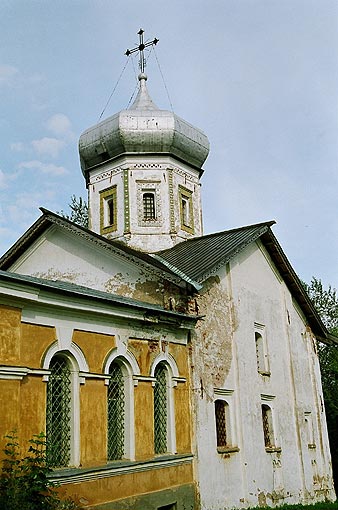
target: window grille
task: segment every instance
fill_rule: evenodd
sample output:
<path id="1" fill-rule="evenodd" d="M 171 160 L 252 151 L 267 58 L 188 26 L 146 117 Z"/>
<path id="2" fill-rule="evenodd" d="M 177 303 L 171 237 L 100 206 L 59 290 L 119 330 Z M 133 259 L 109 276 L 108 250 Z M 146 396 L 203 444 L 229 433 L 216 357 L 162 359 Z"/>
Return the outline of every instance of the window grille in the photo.
<path id="1" fill-rule="evenodd" d="M 156 219 L 155 210 L 155 198 L 154 193 L 144 193 L 143 196 L 143 210 L 144 220 L 154 220 Z"/>
<path id="2" fill-rule="evenodd" d="M 226 421 L 227 403 L 222 400 L 215 400 L 215 409 L 216 427 L 217 443 L 217 447 L 223 447 L 227 446 L 227 438 Z"/>
<path id="3" fill-rule="evenodd" d="M 262 405 L 262 417 L 263 427 L 264 439 L 265 447 L 268 448 L 272 447 L 274 443 L 273 439 L 273 435 L 271 419 L 271 409 L 266 405 Z"/>
<path id="4" fill-rule="evenodd" d="M 123 373 L 121 367 L 117 362 L 113 362 L 110 368 L 110 379 L 108 389 L 108 452 L 107 454 L 108 460 L 115 460 L 122 459 L 124 455 L 124 444 L 125 422 L 125 394 Z"/>
<path id="5" fill-rule="evenodd" d="M 51 361 L 50 366 L 51 373 L 49 377 L 47 388 L 46 436 L 47 443 L 46 452 L 48 465 L 52 467 L 63 467 L 68 466 L 70 461 L 71 441 L 71 413 L 72 385 L 71 372 L 68 360 L 62 356 L 54 356 Z"/>
<path id="6" fill-rule="evenodd" d="M 167 418 L 168 414 L 167 403 L 167 370 L 164 364 L 160 363 L 155 370 L 155 376 L 156 380 L 154 390 L 154 446 L 155 454 L 161 454 L 167 452 Z"/>

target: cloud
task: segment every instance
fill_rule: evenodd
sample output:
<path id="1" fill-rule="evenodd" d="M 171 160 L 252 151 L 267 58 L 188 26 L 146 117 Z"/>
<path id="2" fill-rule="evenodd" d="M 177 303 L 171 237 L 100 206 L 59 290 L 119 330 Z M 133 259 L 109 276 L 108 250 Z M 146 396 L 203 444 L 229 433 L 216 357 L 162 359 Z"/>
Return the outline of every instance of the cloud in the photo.
<path id="1" fill-rule="evenodd" d="M 0 190 L 2 190 L 7 189 L 11 181 L 15 180 L 18 176 L 18 173 L 11 173 L 11 174 L 3 172 L 0 168 Z"/>
<path id="2" fill-rule="evenodd" d="M 18 73 L 18 69 L 12 66 L 3 65 L 1 66 L 0 64 L 0 85 L 3 84 L 9 83 L 14 76 Z"/>
<path id="3" fill-rule="evenodd" d="M 71 128 L 71 123 L 68 117 L 64 114 L 58 113 L 60 114 L 56 114 L 49 118 L 46 124 L 48 129 L 54 134 L 58 136 L 68 137 L 73 138 L 74 134 Z"/>
<path id="4" fill-rule="evenodd" d="M 53 176 L 59 176 L 67 174 L 68 172 L 65 168 L 61 166 L 57 166 L 53 164 L 47 164 L 37 160 L 32 160 L 34 161 L 29 161 L 23 162 L 19 164 L 19 168 L 30 169 L 38 170 L 39 171 L 44 174 L 47 174 Z"/>
<path id="5" fill-rule="evenodd" d="M 14 142 L 10 144 L 10 149 L 16 152 L 20 152 L 24 150 L 25 148 L 25 146 L 23 142 Z"/>
<path id="6" fill-rule="evenodd" d="M 3 189 L 7 188 L 8 184 L 7 183 L 7 177 L 5 173 L 0 169 L 0 190 Z"/>
<path id="7" fill-rule="evenodd" d="M 55 138 L 44 137 L 38 140 L 33 140 L 31 143 L 36 152 L 40 155 L 46 155 L 55 158 L 59 155 L 60 150 L 65 146 L 65 142 L 63 140 L 59 140 Z"/>

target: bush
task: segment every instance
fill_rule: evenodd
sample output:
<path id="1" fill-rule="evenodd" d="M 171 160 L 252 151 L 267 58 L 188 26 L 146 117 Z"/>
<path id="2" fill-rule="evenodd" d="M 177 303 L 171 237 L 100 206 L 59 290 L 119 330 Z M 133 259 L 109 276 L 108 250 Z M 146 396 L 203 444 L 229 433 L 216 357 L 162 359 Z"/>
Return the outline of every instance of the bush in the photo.
<path id="1" fill-rule="evenodd" d="M 5 458 L 2 463 L 2 468 L 0 476 L 0 508 L 8 510 L 74 510 L 78 507 L 72 499 L 61 500 L 59 495 L 55 489 L 57 486 L 48 479 L 48 475 L 52 470 L 46 465 L 46 439 L 43 433 L 35 435 L 29 442 L 28 455 L 22 458 L 20 455 L 20 446 L 17 440 L 16 432 L 13 431 L 4 437 L 8 440 L 4 449 Z"/>

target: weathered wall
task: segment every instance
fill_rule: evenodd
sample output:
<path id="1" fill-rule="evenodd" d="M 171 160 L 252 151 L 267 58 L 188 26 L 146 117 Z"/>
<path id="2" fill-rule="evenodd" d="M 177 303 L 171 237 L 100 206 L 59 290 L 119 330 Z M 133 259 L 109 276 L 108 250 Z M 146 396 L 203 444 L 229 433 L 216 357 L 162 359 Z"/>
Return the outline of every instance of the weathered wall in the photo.
<path id="1" fill-rule="evenodd" d="M 262 248 L 253 244 L 238 256 L 227 270 L 221 270 L 209 280 L 197 302 L 202 314 L 208 309 L 210 315 L 199 327 L 193 340 L 193 384 L 195 397 L 198 485 L 202 509 L 217 509 L 227 507 L 270 505 L 311 501 L 334 497 L 330 474 L 330 462 L 324 412 L 321 403 L 321 393 L 318 360 L 313 348 L 313 340 L 285 285 Z M 230 423 L 226 427 L 233 446 L 223 453 L 217 452 L 214 401 L 221 397 L 229 404 Z M 272 408 L 275 447 L 268 452 L 265 448 L 262 421 L 262 402 Z M 255 327 L 265 335 L 269 368 L 266 376 L 258 372 L 255 339 Z M 306 420 L 310 415 L 314 420 L 314 445 L 310 447 L 306 434 Z"/>
<path id="2" fill-rule="evenodd" d="M 112 501 L 124 499 L 131 505 L 131 498 L 146 506 L 161 500 L 161 492 L 167 500 L 170 486 L 180 493 L 177 497 L 177 508 L 193 508 L 194 493 L 191 455 L 178 461 L 177 456 L 171 455 L 176 466 L 170 466 L 170 454 L 165 457 L 164 468 L 160 457 L 154 456 L 153 389 L 154 380 L 152 373 L 154 360 L 159 356 L 175 366 L 176 379 L 172 389 L 175 413 L 176 453 L 189 455 L 191 448 L 189 387 L 189 367 L 187 359 L 187 331 L 165 326 L 127 322 L 120 318 L 115 322 L 99 316 L 96 310 L 93 316 L 84 311 L 78 310 L 71 314 L 61 308 L 35 307 L 34 303 L 22 303 L 22 309 L 1 305 L 0 310 L 2 340 L 0 347 L 0 364 L 10 371 L 10 375 L 3 371 L 0 375 L 0 401 L 2 412 L 0 427 L 0 437 L 16 428 L 19 442 L 24 447 L 33 435 L 45 430 L 46 395 L 48 372 L 48 360 L 53 352 L 64 351 L 72 357 L 75 371 L 80 373 L 75 376 L 73 443 L 72 462 L 77 476 L 87 469 L 80 482 L 70 483 L 71 477 L 66 481 L 67 494 L 79 496 L 83 504 L 94 505 L 101 503 L 113 505 Z M 130 390 L 132 394 L 130 416 L 134 424 L 132 444 L 130 448 L 131 458 L 128 462 L 127 474 L 114 474 L 114 463 L 107 464 L 107 382 L 105 376 L 112 354 L 130 357 L 134 373 L 130 381 Z M 110 475 L 95 475 L 108 466 L 111 470 Z"/>

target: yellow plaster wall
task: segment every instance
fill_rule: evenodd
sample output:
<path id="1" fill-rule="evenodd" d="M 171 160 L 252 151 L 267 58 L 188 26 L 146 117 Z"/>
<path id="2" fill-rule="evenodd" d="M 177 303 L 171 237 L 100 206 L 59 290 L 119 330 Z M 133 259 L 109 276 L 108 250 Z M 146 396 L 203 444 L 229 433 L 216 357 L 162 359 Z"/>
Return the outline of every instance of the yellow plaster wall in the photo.
<path id="1" fill-rule="evenodd" d="M 83 467 L 104 464 L 107 459 L 106 447 L 107 429 L 107 386 L 104 385 L 104 380 L 86 379 L 85 385 L 80 385 L 80 415 L 81 445 L 81 464 Z"/>
<path id="2" fill-rule="evenodd" d="M 50 345 L 55 342 L 56 338 L 55 327 L 43 326 L 26 323 L 22 323 L 21 328 L 21 363 L 23 366 L 27 366 L 31 368 L 39 368 L 42 366 L 44 354 Z"/>
<path id="3" fill-rule="evenodd" d="M 100 479 L 92 481 L 66 485 L 62 487 L 66 489 L 67 495 L 72 496 L 76 499 L 86 500 L 86 505 L 96 505 L 111 501 L 138 495 L 150 493 L 181 485 L 192 483 L 193 481 L 192 464 L 184 464 L 184 465 L 135 473 Z"/>
<path id="4" fill-rule="evenodd" d="M 4 379 L 0 381 L 0 454 L 0 459 L 4 456 L 2 451 L 6 441 L 3 439 L 5 435 L 14 430 L 20 430 L 20 408 L 19 404 L 20 398 L 20 381 L 17 380 Z"/>
<path id="5" fill-rule="evenodd" d="M 159 341 L 153 341 L 137 339 L 129 339 L 128 346 L 129 350 L 132 352 L 136 359 L 140 368 L 141 375 L 150 375 L 150 368 L 153 361 L 160 352 L 159 347 Z"/>
<path id="6" fill-rule="evenodd" d="M 136 388 L 135 386 L 134 397 L 135 421 L 135 456 L 137 460 L 149 458 L 153 457 L 154 453 L 154 443 L 153 420 L 153 389 L 151 383 L 147 382 L 140 382 Z"/>
<path id="7" fill-rule="evenodd" d="M 21 313 L 20 309 L 3 305 L 0 305 L 0 363 L 5 364 L 9 364 L 20 365 L 20 335 Z"/>
<path id="8" fill-rule="evenodd" d="M 187 453 L 191 452 L 191 413 L 189 397 L 189 387 L 187 382 L 185 383 L 179 383 L 174 390 L 175 416 L 176 438 L 176 443 L 177 453 Z"/>
<path id="9" fill-rule="evenodd" d="M 179 371 L 179 375 L 188 379 L 189 375 L 188 364 L 188 347 L 185 345 L 169 343 L 169 351 L 175 360 Z"/>
<path id="10" fill-rule="evenodd" d="M 30 376 L 24 377 L 20 384 L 20 414 L 21 418 L 20 431 L 20 437 L 23 445 L 26 445 L 28 440 L 31 439 L 34 434 L 45 433 L 46 389 L 46 382 L 43 382 L 41 376 Z"/>
<path id="11" fill-rule="evenodd" d="M 94 373 L 102 373 L 105 360 L 108 355 L 109 355 L 110 351 L 116 347 L 116 341 L 114 335 L 108 335 L 75 330 L 73 334 L 73 342 L 79 346 L 85 355 L 90 371 Z"/>

